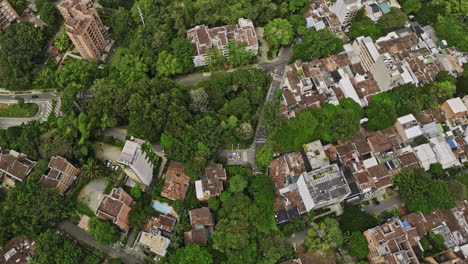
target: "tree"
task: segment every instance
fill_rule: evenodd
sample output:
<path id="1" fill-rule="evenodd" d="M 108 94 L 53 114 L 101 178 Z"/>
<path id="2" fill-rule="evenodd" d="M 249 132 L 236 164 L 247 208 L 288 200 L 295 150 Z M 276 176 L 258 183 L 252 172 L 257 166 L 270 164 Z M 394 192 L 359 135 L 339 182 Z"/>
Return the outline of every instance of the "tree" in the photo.
<path id="1" fill-rule="evenodd" d="M 388 93 L 381 93 L 380 94 L 374 95 L 366 110 L 367 115 L 369 119 L 365 127 L 370 130 L 380 130 L 388 127 L 393 125 L 396 121 L 397 117 L 395 106 L 395 104 Z"/>
<path id="2" fill-rule="evenodd" d="M 466 200 L 467 194 L 466 186 L 462 183 L 457 180 L 452 179 L 447 181 L 447 185 L 455 200 L 460 201 Z"/>
<path id="3" fill-rule="evenodd" d="M 174 38 L 171 43 L 172 51 L 172 55 L 173 53 L 182 67 L 182 72 L 185 73 L 192 71 L 194 67 L 193 59 L 192 57 L 197 54 L 194 53 L 196 53 L 192 47 L 190 40 L 187 38 Z"/>
<path id="4" fill-rule="evenodd" d="M 378 21 L 378 25 L 388 32 L 395 29 L 403 27 L 406 24 L 407 20 L 406 14 L 402 12 L 399 8 L 392 7 L 391 9 L 390 7 L 390 12 L 383 15 L 382 16 Z"/>
<path id="5" fill-rule="evenodd" d="M 86 163 L 83 165 L 81 169 L 85 172 L 81 176 L 84 181 L 87 182 L 100 178 L 102 178 L 104 174 L 104 169 L 102 165 L 97 160 L 93 159 L 88 159 Z"/>
<path id="6" fill-rule="evenodd" d="M 268 167 L 270 163 L 273 158 L 274 152 L 273 148 L 270 144 L 266 144 L 260 148 L 255 154 L 256 158 L 256 162 L 259 167 L 264 169 Z"/>
<path id="7" fill-rule="evenodd" d="M 435 22 L 434 29 L 436 30 L 437 36 L 441 39 L 446 40 L 449 45 L 457 46 L 459 48 L 464 52 L 468 52 L 468 36 L 465 34 L 468 30 L 467 24 L 454 18 L 446 17 L 439 16 L 436 24 Z"/>
<path id="8" fill-rule="evenodd" d="M 258 110 L 259 114 L 258 114 L 261 125 L 270 134 L 274 133 L 276 129 L 280 126 L 281 122 L 280 112 L 278 102 L 274 102 L 266 101 Z"/>
<path id="9" fill-rule="evenodd" d="M 369 253 L 368 244 L 367 240 L 361 232 L 353 232 L 348 242 L 345 247 L 345 248 L 351 256 L 354 256 L 359 258 L 360 259 L 367 257 Z"/>
<path id="10" fill-rule="evenodd" d="M 432 89 L 431 89 L 437 102 L 441 103 L 448 99 L 452 98 L 456 91 L 456 87 L 454 83 L 450 81 L 446 81 L 440 82 L 436 81 L 435 83 L 429 84 Z"/>
<path id="11" fill-rule="evenodd" d="M 215 198 L 216 197 L 211 197 L 208 202 L 208 207 L 209 207 L 211 211 L 216 212 L 220 206 L 220 202 L 219 199 Z"/>
<path id="12" fill-rule="evenodd" d="M 157 64 L 156 66 L 157 74 L 162 77 L 168 77 L 182 72 L 182 65 L 181 65 L 176 57 L 170 53 L 166 51 L 162 51 L 158 56 Z"/>
<path id="13" fill-rule="evenodd" d="M 353 21 L 348 34 L 349 37 L 355 39 L 358 37 L 363 36 L 368 36 L 372 38 L 374 40 L 376 40 L 384 35 L 384 33 L 382 27 L 378 24 L 374 23 L 370 18 L 366 16 L 362 16 L 361 18 L 357 18 Z"/>
<path id="14" fill-rule="evenodd" d="M 317 31 L 308 30 L 303 37 L 302 42 L 293 46 L 293 60 L 299 59 L 305 61 L 309 61 L 311 57 L 315 57 L 319 58 L 326 57 L 339 53 L 343 48 L 343 41 L 333 35 L 326 29 L 324 29 Z"/>
<path id="15" fill-rule="evenodd" d="M 112 30 L 112 39 L 113 39 L 119 43 L 122 43 L 129 35 L 128 33 L 130 29 L 134 28 L 135 26 L 132 19 L 131 18 L 130 12 L 126 9 L 120 6 L 111 14 L 110 19 L 110 26 Z"/>
<path id="16" fill-rule="evenodd" d="M 326 217 L 321 223 L 313 223 L 311 228 L 307 231 L 307 238 L 304 244 L 308 251 L 314 253 L 314 255 L 321 257 L 327 257 L 333 253 L 333 249 L 342 244 L 344 239 L 338 223 L 335 219 L 330 218 Z"/>
<path id="17" fill-rule="evenodd" d="M 119 233 L 118 229 L 114 225 L 107 221 L 105 221 L 95 216 L 90 219 L 88 225 L 89 229 L 89 233 L 94 237 L 99 245 L 111 245 L 118 241 L 119 237 Z"/>
<path id="18" fill-rule="evenodd" d="M 395 182 L 400 191 L 403 200 L 410 211 L 429 213 L 437 209 L 450 209 L 455 207 L 455 202 L 448 188 L 447 184 L 441 180 L 433 179 L 426 173 L 420 169 L 418 170 L 404 170 L 395 178 Z"/>
<path id="19" fill-rule="evenodd" d="M 6 221 L 5 225 L 0 226 L 0 238 L 5 228 L 10 233 L 16 235 L 24 235 L 33 238 L 48 229 L 54 226 L 69 216 L 70 209 L 69 206 L 58 193 L 58 189 L 44 189 L 37 185 L 37 182 L 26 181 L 25 183 L 17 184 L 15 188 L 10 189 L 7 200 L 3 205 L 0 215 L 4 216 Z"/>
<path id="20" fill-rule="evenodd" d="M 292 42 L 293 38 L 293 30 L 291 25 L 288 21 L 284 19 L 276 18 L 268 23 L 265 27 L 264 30 L 265 39 L 274 50 L 276 50 L 282 45 L 288 45 Z"/>
<path id="21" fill-rule="evenodd" d="M 134 185 L 136 186 L 133 186 L 130 190 L 130 195 L 136 200 L 140 199 L 142 195 L 142 191 L 141 187 L 137 184 Z"/>
<path id="22" fill-rule="evenodd" d="M 66 33 L 67 32 L 63 32 L 54 42 L 55 47 L 61 51 L 64 52 L 68 50 L 72 47 L 72 43 L 71 43 L 70 39 Z"/>
<path id="23" fill-rule="evenodd" d="M 42 21 L 51 26 L 56 24 L 59 20 L 59 16 L 58 11 L 54 5 L 52 4 L 47 0 L 36 0 L 35 3 Z"/>
<path id="24" fill-rule="evenodd" d="M 295 14 L 290 16 L 290 22 L 292 26 L 294 36 L 300 36 L 304 35 L 307 31 L 307 26 L 306 28 L 307 22 L 304 16 L 299 14 Z"/>
<path id="25" fill-rule="evenodd" d="M 340 220 L 340 226 L 341 230 L 345 233 L 362 232 L 377 225 L 378 224 L 377 219 L 373 216 L 365 212 L 361 211 L 360 207 L 352 205 L 345 204 L 343 213 Z"/>
<path id="26" fill-rule="evenodd" d="M 289 3 L 289 10 L 294 13 L 300 10 L 301 13 L 303 13 L 308 10 L 304 10 L 304 8 L 308 8 L 309 1 L 307 0 L 290 0 Z"/>
<path id="27" fill-rule="evenodd" d="M 229 181 L 229 187 L 228 191 L 235 193 L 241 192 L 247 187 L 248 181 L 241 175 L 235 175 L 231 177 Z"/>
<path id="28" fill-rule="evenodd" d="M 350 98 L 345 98 L 340 100 L 340 104 L 337 106 L 331 104 L 327 104 L 323 106 L 322 111 L 321 118 L 323 130 L 322 134 L 322 138 L 326 141 L 331 141 L 342 140 L 350 138 L 356 133 L 360 131 L 360 121 L 362 114 L 362 110 L 359 104 Z"/>
<path id="29" fill-rule="evenodd" d="M 230 42 L 228 46 L 229 55 L 228 60 L 228 64 L 233 67 L 237 67 L 245 65 L 251 63 L 254 57 L 253 53 L 245 49 L 246 44 L 244 43 L 238 43 L 234 41 L 235 42 Z"/>
<path id="30" fill-rule="evenodd" d="M 200 112 L 202 113 L 206 111 L 208 106 L 208 95 L 204 90 L 200 88 L 201 89 L 194 89 L 189 92 L 192 100 L 193 108 L 196 110 L 194 111 Z"/>
<path id="31" fill-rule="evenodd" d="M 431 164 L 429 169 L 433 177 L 433 178 L 438 179 L 443 179 L 448 176 L 447 175 L 444 170 L 441 164 L 439 163 L 433 163 Z"/>
<path id="32" fill-rule="evenodd" d="M 39 235 L 35 242 L 36 242 L 35 247 L 37 251 L 37 257 L 34 262 L 38 264 L 67 264 L 82 263 L 83 259 L 85 258 L 85 254 L 78 244 L 73 241 L 65 236 L 60 234 L 57 234 L 49 230 Z"/>
<path id="33" fill-rule="evenodd" d="M 236 130 L 236 137 L 240 140 L 246 142 L 248 142 L 253 137 L 254 133 L 254 131 L 251 124 L 249 123 L 242 123 Z"/>
<path id="34" fill-rule="evenodd" d="M 36 71 L 36 67 L 41 61 L 43 48 L 45 43 L 45 39 L 41 31 L 32 24 L 27 22 L 22 23 L 14 23 L 5 29 L 5 33 L 0 36 L 0 46 L 2 47 L 0 50 L 0 86 L 4 87 L 11 90 L 16 90 L 29 89 L 30 87 Z"/>
<path id="35" fill-rule="evenodd" d="M 207 249 L 200 246 L 196 244 L 193 245 L 186 246 L 178 249 L 168 258 L 168 263 L 171 264 L 213 264 L 213 259 Z"/>
<path id="36" fill-rule="evenodd" d="M 403 5 L 402 7 L 403 11 L 407 14 L 416 13 L 422 8 L 422 4 L 420 0 L 407 0 Z"/>

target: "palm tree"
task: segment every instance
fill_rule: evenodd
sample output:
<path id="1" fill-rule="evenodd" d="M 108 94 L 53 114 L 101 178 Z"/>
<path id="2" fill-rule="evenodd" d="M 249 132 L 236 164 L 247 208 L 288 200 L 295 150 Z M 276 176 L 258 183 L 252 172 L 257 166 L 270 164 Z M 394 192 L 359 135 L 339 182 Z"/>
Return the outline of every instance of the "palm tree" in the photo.
<path id="1" fill-rule="evenodd" d="M 103 167 L 99 162 L 94 159 L 88 159 L 86 163 L 83 165 L 81 169 L 83 170 L 82 179 L 83 180 L 87 182 L 103 177 L 104 171 Z"/>

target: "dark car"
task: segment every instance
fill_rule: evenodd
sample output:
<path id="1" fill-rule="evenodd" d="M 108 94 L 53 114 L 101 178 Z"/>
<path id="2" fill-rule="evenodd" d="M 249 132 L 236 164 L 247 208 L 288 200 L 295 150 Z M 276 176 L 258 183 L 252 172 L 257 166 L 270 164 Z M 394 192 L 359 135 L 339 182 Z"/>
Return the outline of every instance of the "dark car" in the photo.
<path id="1" fill-rule="evenodd" d="M 375 206 L 379 205 L 381 203 L 378 201 L 374 201 L 373 204 Z"/>
<path id="2" fill-rule="evenodd" d="M 40 97 L 37 95 L 32 95 L 32 99 L 36 99 Z"/>

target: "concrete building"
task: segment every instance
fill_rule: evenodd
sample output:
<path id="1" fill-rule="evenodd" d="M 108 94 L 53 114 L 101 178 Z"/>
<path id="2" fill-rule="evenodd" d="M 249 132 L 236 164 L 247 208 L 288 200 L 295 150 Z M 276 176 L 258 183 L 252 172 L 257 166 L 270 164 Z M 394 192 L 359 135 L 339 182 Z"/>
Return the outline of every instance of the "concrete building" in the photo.
<path id="1" fill-rule="evenodd" d="M 197 199 L 207 202 L 211 197 L 220 197 L 224 189 L 223 185 L 223 181 L 227 181 L 227 176 L 226 171 L 221 164 L 217 164 L 213 167 L 209 166 L 205 168 L 205 177 L 200 180 L 195 181 L 195 186 Z"/>
<path id="2" fill-rule="evenodd" d="M 60 195 L 64 195 L 71 187 L 78 177 L 80 175 L 81 171 L 70 163 L 67 159 L 59 156 L 51 158 L 48 166 L 50 170 L 46 175 L 42 175 L 39 184 L 46 188 L 57 188 Z"/>
<path id="3" fill-rule="evenodd" d="M 363 7 L 362 6 L 361 0 L 337 0 L 333 6 L 331 10 L 332 12 L 336 14 L 343 27 L 345 27 L 349 26 L 359 10 Z"/>
<path id="4" fill-rule="evenodd" d="M 131 196 L 127 193 L 121 188 L 114 188 L 109 195 L 105 195 L 101 201 L 96 211 L 96 215 L 100 218 L 104 220 L 110 220 L 114 223 L 125 233 L 129 232 L 130 226 L 130 221 L 129 219 L 132 208 L 134 202 Z"/>
<path id="5" fill-rule="evenodd" d="M 310 170 L 319 168 L 330 164 L 329 158 L 327 156 L 325 152 L 325 150 L 320 140 L 317 140 L 310 143 L 304 145 L 304 152 L 306 153 L 307 159 L 306 166 L 307 168 L 307 162 L 308 162 L 310 166 Z M 303 160 L 306 161 L 306 159 Z"/>
<path id="6" fill-rule="evenodd" d="M 449 124 L 451 127 L 455 127 L 459 125 L 464 124 L 468 122 L 468 113 L 467 108 L 463 102 L 459 97 L 457 97 L 445 101 L 440 107 L 444 113 L 447 119 Z"/>
<path id="7" fill-rule="evenodd" d="M 224 56 L 228 56 L 229 51 L 228 48 L 229 43 L 235 41 L 238 43 L 245 45 L 245 49 L 256 55 L 258 51 L 258 46 L 257 37 L 253 23 L 250 19 L 239 18 L 237 25 L 227 25 L 210 29 L 204 25 L 199 25 L 187 31 L 187 36 L 191 41 L 193 47 L 197 54 L 193 59 L 195 67 L 205 66 L 209 63 L 212 49 L 216 49 Z"/>
<path id="8" fill-rule="evenodd" d="M 353 49 L 358 55 L 361 61 L 361 63 L 365 71 L 369 71 L 376 62 L 380 55 L 373 41 L 370 37 L 365 37 L 361 36 L 361 37 L 356 38 L 352 45 Z"/>
<path id="9" fill-rule="evenodd" d="M 337 165 L 333 163 L 333 165 L 326 166 L 308 173 L 305 173 L 300 176 L 297 182 L 298 189 L 307 211 L 313 210 L 331 205 L 343 201 L 351 192 L 350 188 L 343 174 L 339 169 Z"/>
<path id="10" fill-rule="evenodd" d="M 417 137 L 423 136 L 423 132 L 420 127 L 419 123 L 416 119 L 413 114 L 409 114 L 405 116 L 403 116 L 398 118 L 396 124 L 395 122 L 395 127 L 403 141 L 407 143 L 414 141 Z"/>
<path id="11" fill-rule="evenodd" d="M 424 144 L 414 147 L 414 151 L 424 170 L 429 170 L 430 166 L 430 164 L 439 162 L 438 161 L 436 155 L 429 144 Z"/>
<path id="12" fill-rule="evenodd" d="M 6 0 L 0 0 L 0 32 L 16 20 L 20 18 L 18 14 L 14 9 L 12 5 Z"/>
<path id="13" fill-rule="evenodd" d="M 439 136 L 430 139 L 430 144 L 436 156 L 437 160 L 442 166 L 445 169 L 455 166 L 459 166 L 460 164 L 459 160 L 458 159 L 452 151 L 451 147 L 443 136 Z"/>
<path id="14" fill-rule="evenodd" d="M 94 7 L 91 1 L 87 0 L 65 0 L 57 6 L 58 9 L 64 18 L 66 29 L 66 31 L 76 48 L 84 59 L 101 59 L 103 55 L 110 47 L 110 38 L 106 28 L 103 24 L 96 9 Z"/>
<path id="15" fill-rule="evenodd" d="M 25 154 L 12 150 L 7 150 L 5 149 L 0 151 L 0 177 L 2 174 L 12 179 L 22 182 L 25 180 L 32 170 L 36 162 L 29 160 Z M 14 185 L 14 181 L 10 181 L 12 182 L 8 185 Z M 6 177 L 4 180 L 7 181 Z"/>
<path id="16" fill-rule="evenodd" d="M 141 185 L 145 186 L 149 186 L 153 178 L 153 170 L 154 168 L 152 163 L 147 156 L 148 154 L 144 153 L 142 149 L 142 145 L 146 142 L 138 139 L 131 140 L 127 140 L 123 149 L 117 161 L 125 166 L 124 172 L 129 176 L 131 180 Z"/>

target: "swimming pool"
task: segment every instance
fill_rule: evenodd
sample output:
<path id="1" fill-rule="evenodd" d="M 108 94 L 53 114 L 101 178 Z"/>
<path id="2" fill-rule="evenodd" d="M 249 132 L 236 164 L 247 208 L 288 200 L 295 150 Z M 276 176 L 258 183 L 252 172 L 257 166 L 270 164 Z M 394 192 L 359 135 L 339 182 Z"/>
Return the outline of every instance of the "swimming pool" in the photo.
<path id="1" fill-rule="evenodd" d="M 171 213 L 173 210 L 174 209 L 170 206 L 162 203 L 156 200 L 153 200 L 152 207 L 157 211 L 162 213 L 167 214 Z"/>

